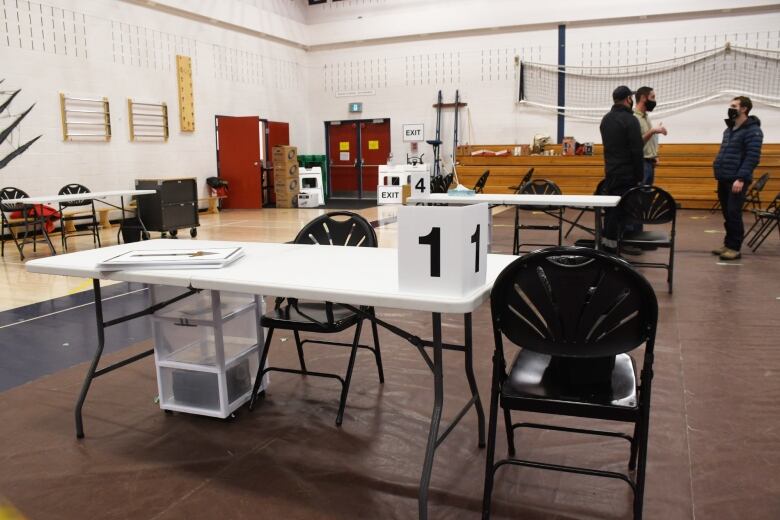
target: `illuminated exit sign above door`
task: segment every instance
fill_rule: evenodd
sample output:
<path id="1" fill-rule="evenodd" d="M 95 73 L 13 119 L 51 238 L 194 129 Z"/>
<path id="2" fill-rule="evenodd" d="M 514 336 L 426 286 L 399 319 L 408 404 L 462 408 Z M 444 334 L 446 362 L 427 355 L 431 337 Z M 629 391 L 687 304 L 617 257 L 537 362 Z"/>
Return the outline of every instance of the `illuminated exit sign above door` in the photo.
<path id="1" fill-rule="evenodd" d="M 349 112 L 352 113 L 361 113 L 362 111 L 362 102 L 352 102 L 350 103 L 349 104 Z"/>

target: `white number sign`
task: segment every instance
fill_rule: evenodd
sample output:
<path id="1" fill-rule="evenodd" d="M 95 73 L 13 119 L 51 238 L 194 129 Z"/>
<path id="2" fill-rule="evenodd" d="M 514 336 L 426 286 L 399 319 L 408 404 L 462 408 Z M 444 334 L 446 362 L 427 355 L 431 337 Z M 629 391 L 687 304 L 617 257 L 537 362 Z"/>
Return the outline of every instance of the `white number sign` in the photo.
<path id="1" fill-rule="evenodd" d="M 466 294 L 485 284 L 486 257 L 488 246 L 488 218 L 489 210 L 487 204 L 477 204 L 462 207 L 406 206 L 399 208 L 398 221 L 399 289 L 412 292 L 437 292 L 443 295 L 461 295 Z"/>
<path id="2" fill-rule="evenodd" d="M 411 196 L 428 196 L 430 193 L 430 176 L 427 165 L 407 165 L 406 172 L 409 177 L 409 183 L 411 187 Z"/>

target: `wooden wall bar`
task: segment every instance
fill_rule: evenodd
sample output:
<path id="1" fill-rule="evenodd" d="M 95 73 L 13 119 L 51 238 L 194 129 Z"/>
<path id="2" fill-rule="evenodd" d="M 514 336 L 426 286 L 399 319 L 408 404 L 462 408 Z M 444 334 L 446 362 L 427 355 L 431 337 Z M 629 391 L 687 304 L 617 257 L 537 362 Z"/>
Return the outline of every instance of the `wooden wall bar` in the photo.
<path id="1" fill-rule="evenodd" d="M 511 185 L 516 185 L 529 168 L 534 168 L 534 178 L 542 178 L 554 181 L 565 194 L 591 194 L 604 175 L 602 145 L 594 145 L 594 156 L 560 156 L 561 145 L 548 145 L 545 150 L 552 150 L 558 155 L 550 156 L 510 156 L 496 157 L 470 156 L 471 152 L 477 150 L 509 150 L 510 154 L 516 145 L 471 145 L 458 147 L 458 174 L 462 184 L 471 188 L 484 170 L 490 170 L 490 176 L 485 189 L 485 193 L 507 193 Z M 684 208 L 711 208 L 716 199 L 712 163 L 720 145 L 715 143 L 697 144 L 661 144 L 659 152 L 659 164 L 656 170 L 655 184 L 670 192 Z M 761 161 L 754 174 L 754 180 L 767 171 L 771 176 L 760 198 L 765 205 L 780 191 L 780 143 L 764 143 Z"/>

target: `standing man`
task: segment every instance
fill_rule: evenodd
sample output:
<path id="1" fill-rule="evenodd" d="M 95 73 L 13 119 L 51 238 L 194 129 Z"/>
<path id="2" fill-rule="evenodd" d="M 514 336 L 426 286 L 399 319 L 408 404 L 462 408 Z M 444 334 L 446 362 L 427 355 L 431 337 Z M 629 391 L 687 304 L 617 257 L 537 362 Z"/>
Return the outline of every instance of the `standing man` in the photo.
<path id="1" fill-rule="evenodd" d="M 713 164 L 714 174 L 718 184 L 717 191 L 723 214 L 726 233 L 723 247 L 711 251 L 723 260 L 735 260 L 741 257 L 740 251 L 744 236 L 744 226 L 742 216 L 742 209 L 747 191 L 752 179 L 753 172 L 760 160 L 763 135 L 758 117 L 749 115 L 752 108 L 751 99 L 745 96 L 738 96 L 731 101 L 728 110 L 728 116 L 725 120 L 727 127 L 724 131 L 721 146 Z"/>
<path id="2" fill-rule="evenodd" d="M 644 172 L 643 147 L 644 145 L 638 120 L 633 115 L 633 92 L 626 86 L 619 86 L 613 92 L 613 107 L 601 120 L 600 129 L 604 151 L 605 171 L 604 191 L 610 195 L 622 195 L 632 188 L 642 183 Z M 617 208 L 608 208 L 605 212 L 604 238 L 602 242 L 606 251 L 616 251 L 618 234 L 627 217 Z M 628 254 L 641 254 L 639 248 L 627 247 L 621 250 Z"/>
<path id="3" fill-rule="evenodd" d="M 653 111 L 656 105 L 656 96 L 654 91 L 651 87 L 643 86 L 637 90 L 635 94 L 636 102 L 634 109 L 634 116 L 638 119 L 644 145 L 643 150 L 643 156 L 644 160 L 643 169 L 644 173 L 643 184 L 648 185 L 652 185 L 654 181 L 654 174 L 655 168 L 658 162 L 658 134 L 667 135 L 667 129 L 661 124 L 653 129 L 648 113 Z"/>

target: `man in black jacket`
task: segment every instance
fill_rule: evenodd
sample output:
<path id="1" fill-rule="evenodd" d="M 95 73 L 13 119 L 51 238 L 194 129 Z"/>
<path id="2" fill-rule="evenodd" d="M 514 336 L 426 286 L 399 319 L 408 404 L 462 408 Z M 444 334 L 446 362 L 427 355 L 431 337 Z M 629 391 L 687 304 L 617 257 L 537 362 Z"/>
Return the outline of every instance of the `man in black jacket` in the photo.
<path id="1" fill-rule="evenodd" d="M 740 250 L 744 236 L 744 226 L 742 216 L 742 208 L 747 190 L 752 180 L 753 171 L 759 163 L 763 138 L 758 117 L 748 115 L 753 106 L 749 97 L 739 96 L 732 100 L 728 109 L 727 127 L 724 131 L 721 146 L 713 164 L 714 173 L 718 183 L 717 191 L 723 214 L 726 233 L 723 247 L 711 251 L 723 260 L 735 260 L 741 257 Z"/>
<path id="2" fill-rule="evenodd" d="M 603 118 L 600 125 L 604 153 L 605 169 L 604 191 L 610 195 L 622 195 L 632 188 L 642 183 L 644 173 L 643 152 L 644 145 L 639 122 L 633 114 L 633 92 L 626 86 L 620 86 L 613 91 L 613 107 Z M 620 228 L 625 225 L 625 215 L 616 208 L 610 208 L 605 211 L 605 224 L 603 244 L 606 251 L 615 251 L 616 242 Z M 623 252 L 630 254 L 638 254 L 642 252 L 634 247 L 621 248 Z"/>

